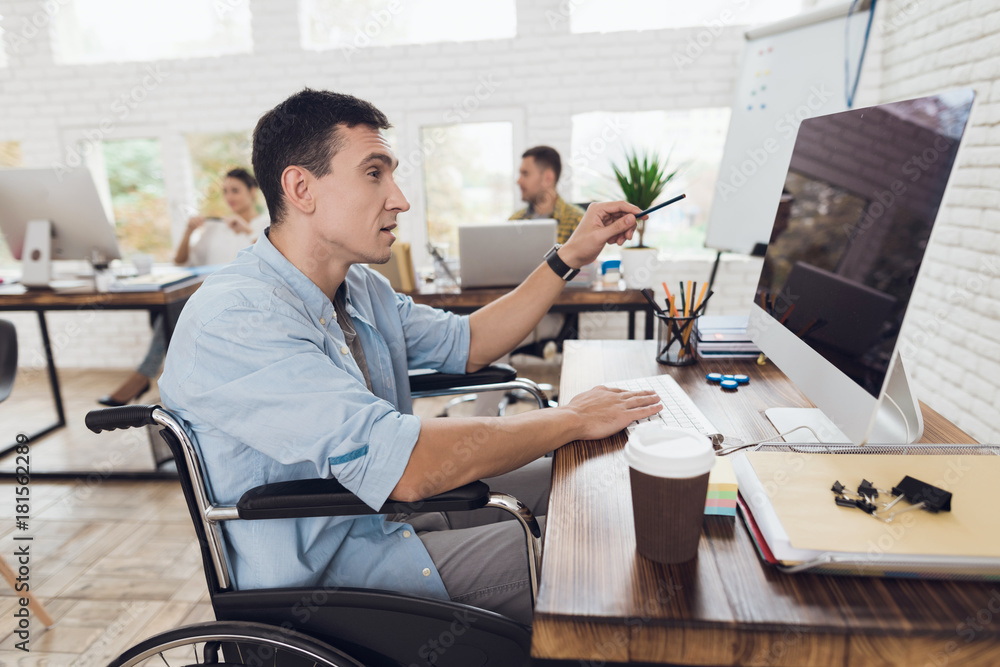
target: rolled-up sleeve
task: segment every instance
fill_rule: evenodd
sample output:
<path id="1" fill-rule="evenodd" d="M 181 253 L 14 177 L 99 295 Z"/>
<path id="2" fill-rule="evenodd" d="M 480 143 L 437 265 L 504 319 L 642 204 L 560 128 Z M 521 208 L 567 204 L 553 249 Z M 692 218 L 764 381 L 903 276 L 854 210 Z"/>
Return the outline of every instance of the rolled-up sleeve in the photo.
<path id="1" fill-rule="evenodd" d="M 193 407 L 197 420 L 284 465 L 310 463 L 320 477 L 334 477 L 374 510 L 380 508 L 398 483 L 420 432 L 419 418 L 399 413 L 392 404 L 373 395 L 346 370 L 336 365 L 323 351 L 323 332 L 295 319 L 294 315 L 231 306 L 203 324 L 194 338 L 187 378 L 182 382 L 185 404 Z"/>
<path id="2" fill-rule="evenodd" d="M 397 294 L 397 308 L 402 325 L 407 348 L 407 359 L 409 368 L 425 368 L 447 373 L 464 374 L 468 359 L 471 333 L 468 316 L 459 315 L 416 303 L 408 296 Z"/>

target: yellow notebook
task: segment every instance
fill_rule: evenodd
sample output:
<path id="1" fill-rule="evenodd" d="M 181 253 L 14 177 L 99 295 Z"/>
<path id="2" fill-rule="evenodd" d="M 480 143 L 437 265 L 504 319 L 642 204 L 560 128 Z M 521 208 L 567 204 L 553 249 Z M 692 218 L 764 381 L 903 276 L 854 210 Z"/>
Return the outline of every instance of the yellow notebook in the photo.
<path id="1" fill-rule="evenodd" d="M 755 451 L 735 456 L 733 462 L 741 494 L 775 559 L 787 566 L 825 561 L 827 570 L 839 563 L 854 573 L 905 574 L 912 576 L 971 576 L 1000 577 L 1000 533 L 997 529 L 995 491 L 1000 475 L 1000 456 L 964 454 L 837 454 Z M 831 487 L 836 480 L 853 491 L 866 478 L 876 487 L 889 490 L 906 476 L 910 476 L 953 493 L 950 512 L 909 511 L 887 524 L 857 509 L 835 505 Z M 905 509 L 909 504 L 902 500 L 893 510 Z"/>

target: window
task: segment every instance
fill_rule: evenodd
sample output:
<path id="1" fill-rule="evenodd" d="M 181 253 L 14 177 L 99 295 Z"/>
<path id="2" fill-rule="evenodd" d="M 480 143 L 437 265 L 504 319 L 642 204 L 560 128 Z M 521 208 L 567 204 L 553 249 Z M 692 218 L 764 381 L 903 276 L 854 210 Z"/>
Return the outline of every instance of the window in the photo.
<path id="1" fill-rule="evenodd" d="M 122 2 L 118 0 L 64 0 L 52 19 L 55 62 L 59 64 L 80 64 L 119 61 L 140 61 L 225 55 L 252 51 L 252 42 L 249 3 L 245 0 L 146 0 L 142 2 Z"/>
<path id="2" fill-rule="evenodd" d="M 159 141 L 152 139 L 131 139 L 126 140 L 102 142 L 102 150 L 109 184 L 119 246 L 124 257 L 139 252 L 152 254 L 156 261 L 168 262 L 173 258 L 167 200 L 162 174 L 163 170 Z"/>
<path id="3" fill-rule="evenodd" d="M 230 215 L 231 211 L 226 203 L 222 193 L 222 185 L 226 173 L 232 169 L 240 167 L 252 172 L 251 164 L 252 136 L 251 132 L 232 132 L 216 134 L 188 134 L 186 138 L 191 160 L 196 198 L 194 210 L 189 211 L 189 215 L 224 216 Z M 258 206 L 264 205 L 261 197 Z"/>
<path id="4" fill-rule="evenodd" d="M 479 224 L 506 220 L 515 210 L 514 186 L 516 181 L 513 165 L 513 125 L 509 122 L 483 122 L 421 128 L 421 145 L 424 156 L 424 175 L 428 232 L 428 239 L 452 257 L 458 255 L 457 227 L 461 224 Z"/>
<path id="5" fill-rule="evenodd" d="M 582 33 L 651 30 L 703 26 L 745 25 L 771 22 L 797 14 L 802 10 L 802 0 L 748 0 L 744 2 L 733 2 L 729 0 L 703 0 L 697 3 L 679 3 L 656 0 L 570 0 L 568 7 L 571 33 Z"/>
<path id="6" fill-rule="evenodd" d="M 368 46 L 384 46 L 513 38 L 516 34 L 516 15 L 515 0 L 494 0 L 488 3 L 463 0 L 300 0 L 300 20 L 303 48 L 313 50 L 340 49 L 348 59 L 355 52 Z"/>
<path id="7" fill-rule="evenodd" d="M 20 145 L 17 141 L 0 141 L 0 169 L 22 166 L 22 159 Z M 7 245 L 5 237 L 0 232 L 0 267 L 10 267 L 17 264 L 12 255 Z"/>
<path id="8" fill-rule="evenodd" d="M 612 163 L 622 166 L 626 150 L 657 151 L 663 158 L 670 152 L 669 171 L 681 165 L 681 171 L 667 187 L 663 197 L 686 193 L 686 199 L 651 215 L 647 222 L 644 244 L 663 249 L 693 249 L 702 247 L 730 115 L 729 108 L 701 109 L 623 113 L 596 112 L 576 115 L 572 117 L 572 154 L 569 162 L 573 180 L 573 202 L 620 199 L 622 195 L 611 167 Z"/>

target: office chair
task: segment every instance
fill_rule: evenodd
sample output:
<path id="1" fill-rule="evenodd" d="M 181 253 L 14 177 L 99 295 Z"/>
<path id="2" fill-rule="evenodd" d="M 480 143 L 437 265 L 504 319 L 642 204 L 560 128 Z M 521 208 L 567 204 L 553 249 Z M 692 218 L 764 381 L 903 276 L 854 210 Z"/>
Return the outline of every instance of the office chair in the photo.
<path id="1" fill-rule="evenodd" d="M 233 508 L 213 505 L 195 445 L 175 416 L 158 406 L 130 406 L 92 410 L 85 419 L 92 432 L 155 425 L 162 427 L 160 434 L 174 454 L 184 496 L 197 533 L 210 596 L 217 621 L 180 628 L 143 640 L 110 663 L 114 667 L 191 664 L 192 650 L 198 664 L 217 664 L 232 667 L 264 664 L 285 667 L 304 665 L 392 667 L 406 666 L 465 667 L 472 665 L 525 665 L 529 659 L 530 629 L 499 614 L 460 603 L 421 598 L 391 591 L 354 588 L 290 588 L 234 591 L 219 523 L 223 521 L 444 511 L 462 511 L 493 507 L 510 512 L 525 531 L 532 596 L 536 596 L 540 551 L 540 529 L 530 510 L 511 496 L 493 492 L 480 481 L 413 504 L 389 501 L 376 513 L 334 480 L 316 479 L 276 483 L 249 489 Z M 426 375 L 424 385 L 438 384 L 447 392 L 449 377 Z M 495 379 L 496 369 L 485 369 L 484 377 Z M 170 661 L 177 654 L 181 663 Z"/>
<path id="2" fill-rule="evenodd" d="M 16 329 L 10 321 L 0 319 L 0 402 L 5 401 L 11 394 L 17 372 L 18 350 Z M 55 623 L 41 602 L 28 590 L 18 592 L 18 597 L 23 597 L 27 599 L 29 608 L 46 627 L 50 627 Z M 5 560 L 0 556 L 0 574 L 10 585 L 13 590 L 18 591 L 16 579 L 17 575 Z M 15 460 L 15 466 L 22 462 Z"/>

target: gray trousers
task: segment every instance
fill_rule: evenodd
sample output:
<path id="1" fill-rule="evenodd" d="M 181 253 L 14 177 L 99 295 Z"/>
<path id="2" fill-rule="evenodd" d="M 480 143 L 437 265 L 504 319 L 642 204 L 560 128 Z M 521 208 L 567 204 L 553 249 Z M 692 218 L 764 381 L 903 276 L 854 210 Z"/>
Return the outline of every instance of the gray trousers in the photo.
<path id="1" fill-rule="evenodd" d="M 404 520 L 413 526 L 435 565 L 452 600 L 495 611 L 529 626 L 532 619 L 532 604 L 525 536 L 521 525 L 504 511 L 490 509 L 464 512 L 430 513 L 414 514 L 393 520 Z M 551 479 L 551 458 L 542 458 L 507 474 L 484 480 L 492 491 L 511 494 L 531 508 L 543 529 Z"/>

